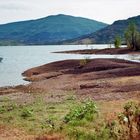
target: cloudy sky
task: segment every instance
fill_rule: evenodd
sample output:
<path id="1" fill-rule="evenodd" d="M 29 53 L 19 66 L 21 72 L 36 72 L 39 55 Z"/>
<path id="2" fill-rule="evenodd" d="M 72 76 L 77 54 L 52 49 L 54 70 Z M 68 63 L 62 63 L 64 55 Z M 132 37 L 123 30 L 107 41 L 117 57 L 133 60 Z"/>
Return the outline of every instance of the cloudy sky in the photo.
<path id="1" fill-rule="evenodd" d="M 78 16 L 84 17 L 101 21 L 108 23 L 111 23 L 116 20 L 121 19 L 125 19 L 133 16 L 140 15 L 140 0 L 0 0 L 0 24 L 11 22 L 24 20 L 33 19 L 44 17 L 49 15 L 64 14 Z"/>

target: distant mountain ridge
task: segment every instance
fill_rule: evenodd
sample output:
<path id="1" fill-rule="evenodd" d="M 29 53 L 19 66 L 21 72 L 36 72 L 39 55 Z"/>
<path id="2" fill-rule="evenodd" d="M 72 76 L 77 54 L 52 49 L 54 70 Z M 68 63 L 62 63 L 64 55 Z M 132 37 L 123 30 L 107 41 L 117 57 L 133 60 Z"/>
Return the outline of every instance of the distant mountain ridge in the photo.
<path id="1" fill-rule="evenodd" d="M 140 15 L 138 16 L 132 17 L 125 20 L 119 20 L 114 22 L 113 24 L 109 25 L 106 27 L 100 30 L 99 30 L 96 32 L 86 35 L 83 36 L 76 39 L 70 40 L 66 42 L 62 42 L 65 44 L 69 43 L 72 44 L 85 44 L 85 42 L 87 42 L 99 44 L 113 43 L 114 42 L 114 38 L 118 35 L 121 36 L 123 42 L 124 40 L 124 33 L 128 26 L 130 22 L 134 22 L 136 25 L 139 31 L 140 31 Z"/>
<path id="2" fill-rule="evenodd" d="M 93 20 L 80 17 L 69 16 L 67 15 L 60 14 L 58 15 L 54 15 L 39 19 L 35 20 L 24 21 L 11 23 L 0 25 L 0 45 L 9 45 L 14 44 L 12 45 L 21 44 L 27 45 L 38 44 L 54 44 L 57 42 L 59 42 L 75 38 L 88 34 L 92 33 L 103 28 L 107 26 L 107 24 Z"/>

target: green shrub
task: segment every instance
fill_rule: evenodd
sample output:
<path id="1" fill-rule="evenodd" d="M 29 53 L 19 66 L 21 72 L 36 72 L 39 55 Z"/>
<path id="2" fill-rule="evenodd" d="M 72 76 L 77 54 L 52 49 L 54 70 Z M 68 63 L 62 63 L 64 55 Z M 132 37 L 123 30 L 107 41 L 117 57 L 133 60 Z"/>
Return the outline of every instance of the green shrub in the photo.
<path id="1" fill-rule="evenodd" d="M 0 113 L 4 113 L 6 110 L 7 109 L 3 106 L 0 106 Z"/>
<path id="2" fill-rule="evenodd" d="M 129 134 L 130 139 L 132 136 L 133 138 L 134 130 L 135 132 L 137 130 L 140 134 L 140 104 L 138 104 L 133 102 L 129 102 L 125 104 L 124 109 L 125 110 L 121 113 L 122 114 L 118 116 L 120 124 L 122 125 L 123 129 L 125 129 L 126 133 Z M 135 130 L 134 129 L 135 127 Z"/>
<path id="3" fill-rule="evenodd" d="M 93 120 L 94 115 L 98 113 L 97 108 L 94 102 L 90 100 L 87 101 L 71 110 L 64 118 L 64 122 L 68 123 L 69 122 L 74 120 L 78 120 L 76 121 L 80 120 L 85 119 L 90 121 Z"/>
<path id="4" fill-rule="evenodd" d="M 112 122 L 107 124 L 106 127 L 109 131 L 109 133 L 110 137 L 111 137 L 118 140 L 125 139 L 125 140 L 129 139 L 133 139 L 134 137 L 134 135 L 139 135 L 140 133 L 140 105 L 136 103 L 132 102 L 127 102 L 129 103 L 126 103 L 124 107 L 124 111 L 120 113 L 119 112 L 118 119 L 119 120 L 117 120 L 112 123 Z"/>
<path id="5" fill-rule="evenodd" d="M 28 108 L 23 108 L 22 112 L 21 113 L 21 117 L 25 119 L 33 116 L 33 110 Z"/>
<path id="6" fill-rule="evenodd" d="M 100 131 L 96 133 L 97 137 L 104 139 L 108 137 L 108 139 L 112 138 L 114 140 L 120 140 L 124 139 L 125 140 L 129 139 L 133 139 L 135 135 L 139 135 L 140 133 L 140 104 L 138 104 L 134 102 L 127 102 L 124 107 L 124 111 L 120 113 L 119 112 L 118 119 L 119 120 L 115 120 L 111 122 L 106 123 L 105 127 L 100 128 L 99 130 Z"/>
<path id="7" fill-rule="evenodd" d="M 121 37 L 120 36 L 116 36 L 114 42 L 115 49 L 116 48 L 120 48 L 121 44 Z"/>

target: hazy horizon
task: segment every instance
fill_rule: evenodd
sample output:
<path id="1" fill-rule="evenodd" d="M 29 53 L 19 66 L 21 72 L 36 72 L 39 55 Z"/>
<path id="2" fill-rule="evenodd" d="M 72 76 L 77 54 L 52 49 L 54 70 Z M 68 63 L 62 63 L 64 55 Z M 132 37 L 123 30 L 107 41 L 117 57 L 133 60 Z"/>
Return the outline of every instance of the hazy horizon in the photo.
<path id="1" fill-rule="evenodd" d="M 45 0 L 1 0 L 0 3 L 0 24 L 3 24 L 13 22 L 29 20 L 42 18 L 51 15 L 63 14 L 68 15 L 79 17 L 82 17 L 91 19 L 110 24 L 117 20 L 126 19 L 135 16 L 140 15 L 139 11 L 140 7 L 140 1 L 138 0 L 116 0 L 118 1 L 110 0 L 73 0 L 69 1 L 63 0 L 51 0 L 53 1 Z"/>

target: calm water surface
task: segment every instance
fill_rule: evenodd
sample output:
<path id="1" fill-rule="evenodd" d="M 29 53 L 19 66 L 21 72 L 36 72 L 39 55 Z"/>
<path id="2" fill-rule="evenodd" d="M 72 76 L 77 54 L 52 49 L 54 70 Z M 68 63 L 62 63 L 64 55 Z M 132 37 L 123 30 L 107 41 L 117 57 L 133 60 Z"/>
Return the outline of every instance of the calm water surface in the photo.
<path id="1" fill-rule="evenodd" d="M 22 76 L 21 73 L 30 68 L 42 65 L 48 63 L 60 60 L 73 59 L 78 59 L 87 57 L 94 58 L 119 58 L 134 61 L 140 62 L 140 55 L 89 55 L 69 54 L 59 54 L 53 53 L 51 52 L 60 51 L 71 50 L 84 49 L 105 48 L 110 47 L 107 45 L 88 45 L 90 46 L 82 45 L 63 45 L 51 46 L 47 45 L 49 46 L 1 46 L 0 49 L 0 57 L 3 57 L 3 61 L 0 64 L 0 87 L 3 86 L 10 86 L 27 83 L 28 82 L 24 81 Z"/>

